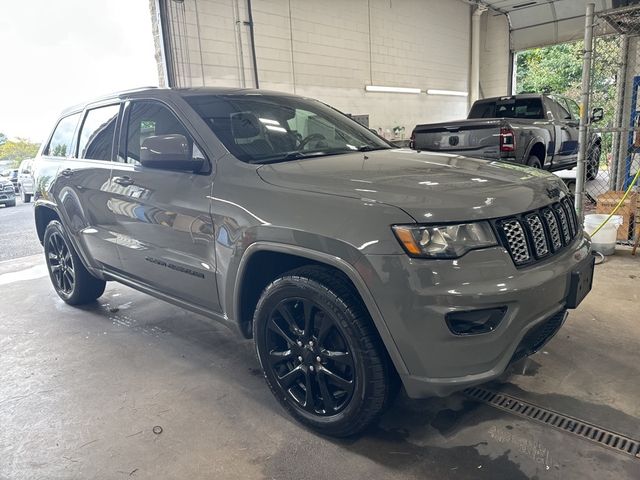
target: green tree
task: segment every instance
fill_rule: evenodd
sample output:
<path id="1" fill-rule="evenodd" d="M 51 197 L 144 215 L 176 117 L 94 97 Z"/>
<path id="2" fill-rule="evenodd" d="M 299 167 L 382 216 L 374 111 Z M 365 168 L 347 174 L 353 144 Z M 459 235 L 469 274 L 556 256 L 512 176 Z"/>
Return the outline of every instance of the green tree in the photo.
<path id="1" fill-rule="evenodd" d="M 518 53 L 516 67 L 516 79 L 517 93 L 549 93 L 564 94 L 575 89 L 581 83 L 582 65 L 582 42 L 556 45 L 547 47 L 537 48 Z"/>
<path id="2" fill-rule="evenodd" d="M 29 158 L 33 158 L 37 153 L 39 148 L 39 143 L 33 143 L 26 139 L 22 138 L 18 138 L 14 140 L 5 140 L 4 143 L 0 144 L 0 160 L 9 160 L 12 164 L 12 168 L 17 168 L 22 160 Z"/>
<path id="3" fill-rule="evenodd" d="M 583 41 L 526 50 L 517 54 L 516 63 L 516 93 L 551 93 L 566 96 L 581 104 L 581 92 Z M 620 48 L 619 36 L 602 36 L 595 39 L 590 94 L 590 103 L 592 107 L 600 107 L 604 109 L 604 119 L 597 127 L 611 126 L 616 110 L 616 95 Z M 611 152 L 612 133 L 602 133 L 603 149 L 605 156 Z"/>

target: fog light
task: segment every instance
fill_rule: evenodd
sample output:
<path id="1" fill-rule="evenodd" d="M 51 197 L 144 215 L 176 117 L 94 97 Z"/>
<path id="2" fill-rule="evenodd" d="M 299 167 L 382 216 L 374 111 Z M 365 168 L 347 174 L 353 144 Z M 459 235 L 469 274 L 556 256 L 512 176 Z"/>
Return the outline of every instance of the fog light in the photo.
<path id="1" fill-rule="evenodd" d="M 449 312 L 444 316 L 449 329 L 456 335 L 473 335 L 485 333 L 493 331 L 500 323 L 504 317 L 507 310 L 506 306 L 496 308 L 464 311 Z"/>

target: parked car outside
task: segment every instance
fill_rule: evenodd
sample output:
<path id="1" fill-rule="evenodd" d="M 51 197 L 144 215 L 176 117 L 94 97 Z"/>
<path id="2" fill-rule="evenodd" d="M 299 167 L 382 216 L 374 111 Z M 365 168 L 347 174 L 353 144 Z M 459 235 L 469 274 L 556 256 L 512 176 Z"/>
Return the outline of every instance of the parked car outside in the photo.
<path id="1" fill-rule="evenodd" d="M 26 159 L 22 161 L 18 170 L 18 185 L 21 196 L 23 203 L 29 203 L 34 193 L 34 182 L 32 172 L 32 165 L 33 159 Z"/>
<path id="2" fill-rule="evenodd" d="M 523 94 L 503 97 L 496 97 L 479 100 L 474 103 L 466 120 L 417 125 L 414 129 L 411 138 L 411 149 L 462 154 L 467 156 L 509 161 L 552 171 L 568 169 L 576 166 L 579 146 L 578 141 L 578 130 L 580 119 L 580 110 L 578 104 L 570 98 L 554 95 Z M 601 153 L 601 136 L 595 133 L 588 139 L 587 180 L 593 180 L 597 177 Z M 601 121 L 603 113 L 601 108 L 595 108 L 592 115 L 592 122 Z"/>
<path id="3" fill-rule="evenodd" d="M 351 119 L 319 101 L 286 94 L 253 90 L 209 89 L 143 89 L 105 97 L 64 112 L 33 164 L 36 181 L 35 221 L 53 286 L 60 297 L 71 306 L 92 302 L 103 294 L 107 280 L 115 280 L 223 323 L 252 339 L 268 385 L 279 402 L 299 421 L 328 435 L 345 436 L 360 432 L 384 411 L 401 381 L 410 398 L 440 396 L 499 377 L 511 362 L 537 351 L 560 329 L 569 309 L 576 308 L 592 286 L 593 264 L 588 236 L 584 235 L 563 182 L 547 172 L 507 163 L 395 148 Z"/>
<path id="4" fill-rule="evenodd" d="M 11 207 L 16 205 L 15 192 L 15 188 L 12 182 L 7 178 L 3 176 L 0 176 L 0 203 L 6 207 Z"/>
<path id="5" fill-rule="evenodd" d="M 15 193 L 19 193 L 18 179 L 18 169 L 8 169 L 8 170 L 3 171 L 2 176 L 11 181 L 11 182 L 14 187 L 14 191 Z"/>

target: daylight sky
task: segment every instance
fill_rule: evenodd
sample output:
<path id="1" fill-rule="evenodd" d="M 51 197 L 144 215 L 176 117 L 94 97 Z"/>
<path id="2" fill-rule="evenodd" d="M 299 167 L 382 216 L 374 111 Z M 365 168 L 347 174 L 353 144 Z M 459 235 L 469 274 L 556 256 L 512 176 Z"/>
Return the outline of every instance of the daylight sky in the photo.
<path id="1" fill-rule="evenodd" d="M 34 141 L 43 141 L 48 135 L 60 111 L 95 96 L 123 89 L 158 84 L 148 0 L 2 0 L 0 19 L 0 131 L 9 137 L 26 137 Z"/>

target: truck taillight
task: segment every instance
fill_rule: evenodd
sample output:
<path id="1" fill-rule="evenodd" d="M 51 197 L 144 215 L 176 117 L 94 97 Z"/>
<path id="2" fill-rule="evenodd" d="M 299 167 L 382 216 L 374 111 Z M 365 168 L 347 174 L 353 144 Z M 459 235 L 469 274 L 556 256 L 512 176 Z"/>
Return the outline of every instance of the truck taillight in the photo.
<path id="1" fill-rule="evenodd" d="M 502 128 L 500 131 L 500 151 L 505 152 L 514 152 L 516 148 L 514 130 L 507 128 Z"/>

